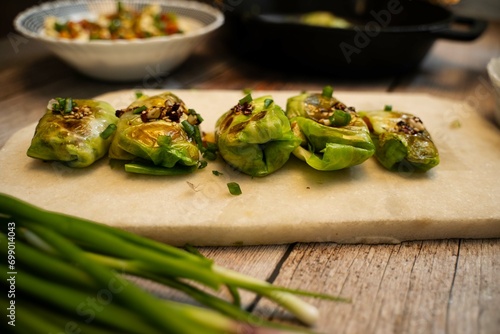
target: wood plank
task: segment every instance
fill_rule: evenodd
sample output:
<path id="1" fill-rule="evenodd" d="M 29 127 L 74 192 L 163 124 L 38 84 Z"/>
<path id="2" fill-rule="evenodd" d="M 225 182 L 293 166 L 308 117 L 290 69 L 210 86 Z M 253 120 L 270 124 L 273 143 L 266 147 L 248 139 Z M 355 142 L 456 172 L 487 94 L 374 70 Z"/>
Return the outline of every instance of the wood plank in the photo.
<path id="1" fill-rule="evenodd" d="M 498 261 L 495 257 L 500 247 L 500 240 L 474 241 L 443 240 L 424 242 L 406 242 L 399 245 L 371 245 L 298 244 L 283 265 L 279 275 L 273 283 L 290 287 L 312 290 L 352 298 L 351 304 L 336 303 L 308 299 L 321 310 L 322 316 L 317 327 L 320 332 L 355 333 L 492 333 L 498 328 L 500 291 L 498 287 L 499 271 Z M 273 319 L 287 318 L 286 314 L 268 301 L 260 301 L 255 312 Z"/>
<path id="2" fill-rule="evenodd" d="M 500 261 L 499 257 L 500 251 L 500 240 L 465 240 L 461 242 L 458 262 L 449 302 L 448 333 L 497 333 L 500 326 Z"/>
<path id="3" fill-rule="evenodd" d="M 415 333 L 438 333 L 444 331 L 446 326 L 446 319 L 447 305 L 452 284 L 454 270 L 457 258 L 458 246 L 458 241 L 454 240 L 448 240 L 441 242 L 434 242 L 424 243 L 422 248 L 418 254 L 411 272 L 408 290 L 408 303 L 405 303 L 402 315 L 403 320 L 402 328 L 404 332 Z"/>

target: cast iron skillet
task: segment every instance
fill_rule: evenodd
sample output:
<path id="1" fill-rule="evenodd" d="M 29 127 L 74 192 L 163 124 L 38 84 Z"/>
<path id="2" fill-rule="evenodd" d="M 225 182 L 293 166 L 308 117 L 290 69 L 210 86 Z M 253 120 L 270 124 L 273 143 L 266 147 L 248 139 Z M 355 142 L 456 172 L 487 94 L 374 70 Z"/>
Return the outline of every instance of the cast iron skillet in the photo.
<path id="1" fill-rule="evenodd" d="M 342 76 L 362 76 L 389 75 L 406 72 L 417 68 L 428 52 L 435 41 L 440 38 L 458 41 L 471 41 L 480 36 L 487 26 L 486 22 L 478 19 L 456 16 L 446 9 L 419 0 L 362 0 L 326 1 L 317 0 L 301 1 L 279 0 L 226 0 L 225 11 L 233 42 L 232 48 L 250 59 L 275 68 L 281 68 L 288 71 L 309 71 Z M 296 20 L 297 15 L 319 10 L 331 12 L 356 23 L 354 27 L 343 29 L 305 25 Z M 462 29 L 456 28 L 459 23 Z"/>

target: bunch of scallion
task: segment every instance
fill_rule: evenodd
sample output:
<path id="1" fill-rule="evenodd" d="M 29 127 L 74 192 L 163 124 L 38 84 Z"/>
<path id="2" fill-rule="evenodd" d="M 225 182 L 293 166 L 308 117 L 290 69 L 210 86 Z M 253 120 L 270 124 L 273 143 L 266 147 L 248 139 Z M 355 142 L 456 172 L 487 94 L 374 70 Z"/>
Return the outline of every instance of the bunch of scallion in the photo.
<path id="1" fill-rule="evenodd" d="M 46 211 L 7 195 L 0 194 L 0 244 L 3 259 L 0 263 L 1 282 L 8 285 L 9 272 L 15 272 L 15 284 L 16 330 L 21 333 L 141 333 L 257 333 L 262 329 L 276 331 L 287 330 L 309 332 L 307 327 L 279 324 L 260 319 L 240 308 L 238 291 L 242 288 L 274 301 L 293 314 L 306 325 L 313 325 L 318 317 L 317 309 L 296 296 L 300 295 L 337 300 L 341 299 L 320 294 L 284 288 L 218 266 L 213 261 L 198 254 L 151 240 L 116 228 L 67 215 Z M 132 275 L 155 281 L 183 292 L 203 306 L 162 299 L 128 280 L 126 275 Z M 207 287 L 216 291 L 223 286 L 227 286 L 234 299 L 229 301 L 207 292 Z M 2 294 L 0 305 L 4 311 L 12 302 Z M 15 261 L 9 263 L 8 258 Z"/>

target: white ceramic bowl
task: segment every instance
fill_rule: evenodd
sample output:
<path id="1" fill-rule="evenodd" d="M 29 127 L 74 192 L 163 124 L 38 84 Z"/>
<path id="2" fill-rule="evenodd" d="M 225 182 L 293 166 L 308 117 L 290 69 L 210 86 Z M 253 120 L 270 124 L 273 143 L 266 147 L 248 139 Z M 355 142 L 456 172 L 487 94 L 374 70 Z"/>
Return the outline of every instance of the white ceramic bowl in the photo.
<path id="1" fill-rule="evenodd" d="M 24 35 L 37 40 L 41 42 L 57 56 L 82 73 L 98 79 L 110 81 L 122 81 L 147 80 L 162 75 L 167 74 L 186 60 L 193 51 L 209 33 L 220 27 L 224 21 L 224 16 L 220 11 L 206 4 L 190 1 L 175 0 L 171 1 L 123 0 L 122 3 L 128 8 L 139 10 L 147 4 L 157 4 L 166 12 L 173 12 L 178 15 L 180 24 L 186 22 L 192 25 L 192 29 L 182 34 L 131 40 L 94 40 L 88 41 L 68 40 L 46 36 L 44 32 L 44 22 L 46 17 L 54 16 L 63 21 L 69 20 L 94 19 L 101 13 L 113 13 L 116 9 L 117 3 L 113 0 L 79 0 L 73 1 L 64 0 L 46 3 L 28 9 L 19 14 L 14 21 L 15 28 Z"/>
<path id="2" fill-rule="evenodd" d="M 495 91 L 496 104 L 495 115 L 496 121 L 500 126 L 500 57 L 498 57 L 490 60 L 487 66 L 487 70 L 491 81 Z"/>

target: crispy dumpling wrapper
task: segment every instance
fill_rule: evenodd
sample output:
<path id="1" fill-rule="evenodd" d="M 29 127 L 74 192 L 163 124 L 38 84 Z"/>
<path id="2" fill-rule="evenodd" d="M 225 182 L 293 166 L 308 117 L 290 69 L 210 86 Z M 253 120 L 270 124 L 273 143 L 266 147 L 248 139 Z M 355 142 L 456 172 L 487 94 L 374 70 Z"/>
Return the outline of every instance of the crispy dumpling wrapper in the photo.
<path id="1" fill-rule="evenodd" d="M 275 104 L 271 96 L 263 96 L 252 100 L 251 96 L 247 95 L 234 107 L 219 118 L 216 124 L 215 134 L 219 153 L 226 162 L 243 173 L 253 176 L 266 176 L 281 168 L 288 160 L 292 151 L 299 145 L 300 140 L 293 135 L 289 122 L 282 108 Z"/>
<path id="2" fill-rule="evenodd" d="M 150 173 L 146 168 L 133 170 L 137 172 L 156 175 L 165 174 L 159 168 L 178 169 L 188 172 L 195 170 L 200 158 L 200 151 L 196 142 L 186 131 L 186 127 L 197 127 L 199 122 L 192 110 L 188 109 L 182 100 L 170 92 L 153 96 L 142 96 L 135 101 L 126 108 L 117 112 L 119 116 L 116 133 L 109 151 L 109 158 L 123 160 L 133 160 L 140 159 L 142 164 L 151 165 Z"/>
<path id="3" fill-rule="evenodd" d="M 408 171 L 413 170 L 425 172 L 439 164 L 440 160 L 438 150 L 425 126 L 420 118 L 408 113 L 396 111 L 362 111 L 360 114 L 369 127 L 371 132 L 372 138 L 375 144 L 375 155 L 378 161 L 386 168 L 392 170 L 401 170 Z"/>
<path id="4" fill-rule="evenodd" d="M 352 107 L 347 107 L 330 94 L 316 94 L 304 93 L 297 96 L 289 98 L 287 102 L 286 114 L 290 120 L 293 131 L 297 137 L 301 138 L 301 145 L 294 150 L 293 154 L 316 170 L 327 171 L 339 170 L 360 164 L 370 158 L 374 153 L 374 146 L 368 128 Z"/>
<path id="5" fill-rule="evenodd" d="M 59 161 L 70 167 L 87 167 L 107 154 L 118 119 L 115 115 L 115 109 L 107 102 L 91 100 L 58 98 L 49 101 L 46 112 L 37 125 L 31 144 L 27 151 L 28 156 L 46 161 Z"/>

